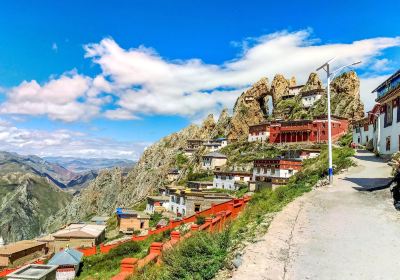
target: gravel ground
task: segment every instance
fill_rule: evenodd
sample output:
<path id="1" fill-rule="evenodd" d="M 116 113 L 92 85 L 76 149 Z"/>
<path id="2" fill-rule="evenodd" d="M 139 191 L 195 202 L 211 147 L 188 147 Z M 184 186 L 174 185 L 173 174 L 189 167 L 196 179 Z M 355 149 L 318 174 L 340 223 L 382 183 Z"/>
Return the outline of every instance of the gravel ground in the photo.
<path id="1" fill-rule="evenodd" d="M 391 168 L 372 154 L 360 151 L 355 156 L 356 166 L 335 177 L 334 186 L 320 188 L 308 193 L 292 202 L 280 213 L 275 217 L 267 233 L 257 242 L 248 246 L 243 254 L 241 266 L 233 272 L 232 279 L 338 279 L 400 279 L 400 213 L 394 209 L 389 189 L 373 192 L 364 192 L 368 188 L 385 184 L 390 176 Z"/>

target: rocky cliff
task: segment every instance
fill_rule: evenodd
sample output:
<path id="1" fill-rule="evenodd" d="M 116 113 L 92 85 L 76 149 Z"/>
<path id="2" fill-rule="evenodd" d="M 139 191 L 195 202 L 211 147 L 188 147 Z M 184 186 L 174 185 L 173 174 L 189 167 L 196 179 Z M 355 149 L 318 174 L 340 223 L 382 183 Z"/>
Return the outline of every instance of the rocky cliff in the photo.
<path id="1" fill-rule="evenodd" d="M 32 239 L 45 231 L 45 221 L 51 216 L 61 209 L 65 207 L 71 199 L 71 195 L 63 191 L 54 184 L 50 179 L 30 173 L 10 172 L 4 175 L 0 175 L 0 235 L 7 243 L 24 239 Z"/>

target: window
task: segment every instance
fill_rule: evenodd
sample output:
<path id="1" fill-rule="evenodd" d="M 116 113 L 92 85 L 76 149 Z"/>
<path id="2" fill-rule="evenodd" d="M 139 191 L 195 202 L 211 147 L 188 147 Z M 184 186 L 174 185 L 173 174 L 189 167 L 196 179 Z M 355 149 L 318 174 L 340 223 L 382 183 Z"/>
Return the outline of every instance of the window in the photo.
<path id="1" fill-rule="evenodd" d="M 386 151 L 390 151 L 391 143 L 391 138 L 389 135 L 386 139 Z"/>
<path id="2" fill-rule="evenodd" d="M 397 100 L 396 105 L 397 103 L 397 122 L 400 122 L 400 97 L 398 97 Z"/>
<path id="3" fill-rule="evenodd" d="M 144 227 L 144 223 L 145 225 L 144 221 L 141 221 L 140 224 L 140 228 L 143 229 Z"/>
<path id="4" fill-rule="evenodd" d="M 356 133 L 360 133 L 360 127 L 356 127 Z"/>
<path id="5" fill-rule="evenodd" d="M 358 141 L 357 139 L 358 143 L 362 142 L 360 140 L 360 137 L 358 137 Z"/>
<path id="6" fill-rule="evenodd" d="M 393 115 L 393 108 L 391 103 L 387 103 L 389 104 L 386 104 L 386 109 L 384 123 L 384 127 L 386 127 L 392 125 Z"/>
<path id="7" fill-rule="evenodd" d="M 368 142 L 369 141 L 369 137 L 367 135 L 366 137 L 366 142 Z"/>
<path id="8" fill-rule="evenodd" d="M 240 181 L 244 181 L 244 177 L 240 177 Z"/>
<path id="9" fill-rule="evenodd" d="M 200 212 L 200 207 L 201 209 L 200 204 L 195 204 L 194 207 L 194 211 L 196 212 Z"/>

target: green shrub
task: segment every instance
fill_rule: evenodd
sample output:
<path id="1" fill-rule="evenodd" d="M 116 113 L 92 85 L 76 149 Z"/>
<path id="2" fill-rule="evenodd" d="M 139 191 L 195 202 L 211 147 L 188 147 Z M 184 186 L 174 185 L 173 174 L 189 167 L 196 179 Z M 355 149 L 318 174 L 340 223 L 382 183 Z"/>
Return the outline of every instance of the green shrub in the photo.
<path id="1" fill-rule="evenodd" d="M 155 279 L 160 280 L 187 279 L 212 279 L 218 270 L 222 268 L 228 253 L 229 241 L 229 231 L 223 231 L 225 232 L 212 234 L 207 232 L 197 232 L 194 237 L 184 240 L 175 247 L 167 251 L 163 255 L 163 265 L 160 267 L 155 266 L 151 267 L 147 267 L 129 279 L 134 280 L 144 279 L 149 280 Z"/>
<path id="2" fill-rule="evenodd" d="M 161 213 L 154 212 L 150 217 L 150 219 L 149 226 L 152 227 L 156 227 L 156 226 L 163 217 Z"/>
<path id="3" fill-rule="evenodd" d="M 198 225 L 203 225 L 205 222 L 205 217 L 203 216 L 196 216 L 196 222 L 194 222 Z"/>

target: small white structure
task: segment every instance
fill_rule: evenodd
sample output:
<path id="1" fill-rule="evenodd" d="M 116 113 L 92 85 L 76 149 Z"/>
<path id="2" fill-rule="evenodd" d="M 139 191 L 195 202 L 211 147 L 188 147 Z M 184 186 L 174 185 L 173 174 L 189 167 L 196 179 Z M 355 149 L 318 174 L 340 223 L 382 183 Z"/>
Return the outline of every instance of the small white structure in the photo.
<path id="1" fill-rule="evenodd" d="M 355 122 L 353 122 L 352 141 L 356 144 L 365 146 L 369 141 L 374 139 L 374 133 L 375 131 L 374 126 L 369 120 L 371 119 L 368 117 L 365 118 Z"/>
<path id="2" fill-rule="evenodd" d="M 4 247 L 5 246 L 5 242 L 3 238 L 0 236 L 0 247 Z"/>
<path id="3" fill-rule="evenodd" d="M 300 90 L 305 86 L 303 85 L 296 85 L 298 86 L 293 86 L 289 87 L 289 94 L 287 95 L 293 96 L 297 96 L 300 92 Z"/>
<path id="4" fill-rule="evenodd" d="M 202 164 L 203 169 L 210 170 L 218 169 L 226 164 L 227 160 L 227 159 L 226 155 L 223 154 L 218 152 L 212 152 L 203 156 L 203 166 Z"/>
<path id="5" fill-rule="evenodd" d="M 302 160 L 306 159 L 310 159 L 318 157 L 320 154 L 320 150 L 312 149 L 305 149 L 301 150 L 299 158 Z"/>
<path id="6" fill-rule="evenodd" d="M 302 164 L 302 159 L 289 159 L 271 158 L 268 159 L 260 159 L 254 161 L 253 176 L 252 181 L 258 181 L 262 177 L 288 178 L 296 173 L 301 170 Z"/>
<path id="7" fill-rule="evenodd" d="M 249 129 L 248 142 L 266 142 L 268 139 L 270 135 L 270 124 L 269 122 L 266 122 L 255 125 L 253 125 L 249 126 Z"/>
<path id="8" fill-rule="evenodd" d="M 227 146 L 228 142 L 226 138 L 216 138 L 218 139 L 209 140 L 204 142 L 203 146 L 205 146 L 208 150 L 208 151 L 212 152 L 217 151 L 226 146 Z"/>
<path id="9" fill-rule="evenodd" d="M 163 195 L 159 196 L 148 196 L 147 199 L 146 209 L 145 212 L 151 214 L 152 214 L 155 212 L 160 213 L 166 210 L 170 209 L 169 203 L 170 199 L 169 196 Z"/>
<path id="10" fill-rule="evenodd" d="M 56 271 L 58 267 L 57 265 L 47 265 L 33 264 L 29 264 L 7 275 L 7 279 L 10 280 L 56 280 Z"/>
<path id="11" fill-rule="evenodd" d="M 168 210 L 178 215 L 185 216 L 186 214 L 186 207 L 185 200 L 184 191 L 178 191 L 180 190 L 173 192 L 170 193 L 169 198 L 169 205 L 168 203 L 169 208 Z"/>
<path id="12" fill-rule="evenodd" d="M 323 89 L 313 89 L 315 90 L 311 90 L 303 92 L 302 92 L 301 96 L 302 104 L 304 108 L 308 108 L 313 106 L 315 102 L 321 98 L 324 91 Z"/>
<path id="13" fill-rule="evenodd" d="M 238 190 L 239 186 L 240 183 L 244 184 L 249 182 L 250 181 L 252 177 L 252 173 L 230 171 L 232 172 L 214 172 L 213 187 L 214 188 L 219 189 L 234 190 Z"/>
<path id="14" fill-rule="evenodd" d="M 49 260 L 48 265 L 54 265 L 58 266 L 56 274 L 56 280 L 70 280 L 74 279 L 80 267 L 81 261 L 82 263 L 83 253 L 77 250 L 70 248 L 58 252 Z"/>

